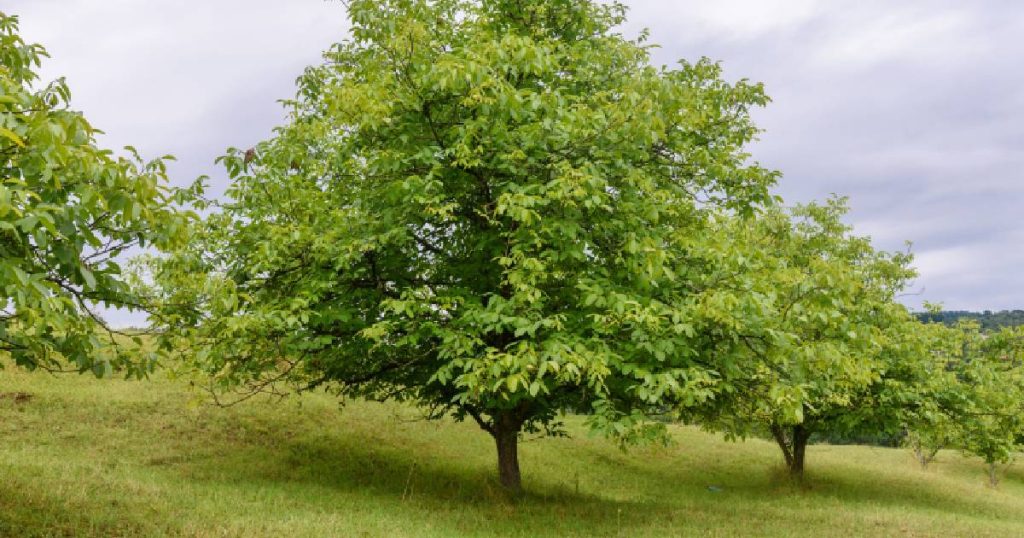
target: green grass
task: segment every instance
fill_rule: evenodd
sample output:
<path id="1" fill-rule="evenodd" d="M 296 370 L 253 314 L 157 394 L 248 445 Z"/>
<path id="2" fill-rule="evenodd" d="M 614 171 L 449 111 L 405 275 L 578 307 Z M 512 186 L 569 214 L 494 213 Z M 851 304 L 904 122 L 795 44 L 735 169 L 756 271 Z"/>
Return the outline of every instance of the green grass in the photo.
<path id="1" fill-rule="evenodd" d="M 0 371 L 0 513 L 0 536 L 621 536 L 895 536 L 1024 536 L 1024 471 L 1011 467 L 998 489 L 988 488 L 982 463 L 945 451 L 929 471 L 920 471 L 907 451 L 864 447 L 812 446 L 809 450 L 809 485 L 793 488 L 779 471 L 777 448 L 766 442 L 731 443 L 691 428 L 674 428 L 675 445 L 622 452 L 604 440 L 587 437 L 575 419 L 568 420 L 573 439 L 528 440 L 521 449 L 526 498 L 508 500 L 493 482 L 493 446 L 488 437 L 471 424 L 419 421 L 416 411 L 401 406 L 354 402 L 342 408 L 326 395 L 246 403 L 227 409 L 198 405 L 185 384 L 164 380 L 136 382 L 26 373 L 9 369 Z"/>

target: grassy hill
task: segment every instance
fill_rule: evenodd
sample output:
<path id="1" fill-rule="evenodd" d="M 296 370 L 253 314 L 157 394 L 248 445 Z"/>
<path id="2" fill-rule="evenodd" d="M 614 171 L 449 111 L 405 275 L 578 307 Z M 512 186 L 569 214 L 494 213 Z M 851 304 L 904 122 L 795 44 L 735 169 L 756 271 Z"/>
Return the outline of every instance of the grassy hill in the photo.
<path id="1" fill-rule="evenodd" d="M 1024 469 L 1012 467 L 998 489 L 987 488 L 982 463 L 944 452 L 929 471 L 920 471 L 907 451 L 864 447 L 814 446 L 809 449 L 809 486 L 792 487 L 779 471 L 777 448 L 766 442 L 730 443 L 692 428 L 674 428 L 674 446 L 646 448 L 623 453 L 606 441 L 587 436 L 574 418 L 568 421 L 575 438 L 525 442 L 521 449 L 527 498 L 508 500 L 493 483 L 493 443 L 475 425 L 422 422 L 413 409 L 354 401 L 342 408 L 327 395 L 313 395 L 276 402 L 256 401 L 225 409 L 199 405 L 185 383 L 169 381 L 137 382 L 25 373 L 7 368 L 0 373 L 0 536 L 147 536 L 170 535 L 205 536 L 824 536 L 1024 536 Z"/>

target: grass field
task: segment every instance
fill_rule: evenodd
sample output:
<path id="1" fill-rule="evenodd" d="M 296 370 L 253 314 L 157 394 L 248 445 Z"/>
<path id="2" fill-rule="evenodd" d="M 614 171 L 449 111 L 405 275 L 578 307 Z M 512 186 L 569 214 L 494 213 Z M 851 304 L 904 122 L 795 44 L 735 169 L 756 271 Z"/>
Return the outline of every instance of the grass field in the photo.
<path id="1" fill-rule="evenodd" d="M 586 436 L 575 419 L 568 420 L 573 439 L 527 440 L 521 448 L 526 498 L 507 499 L 493 482 L 493 449 L 490 439 L 474 425 L 418 421 L 417 411 L 399 406 L 354 402 L 342 408 L 326 395 L 309 395 L 277 402 L 256 401 L 225 409 L 199 405 L 185 384 L 166 380 L 138 382 L 26 373 L 9 368 L 0 372 L 0 536 L 691 536 L 1024 536 L 1024 471 L 1012 466 L 998 489 L 988 488 L 982 463 L 944 452 L 930 470 L 919 470 L 906 450 L 812 445 L 808 453 L 809 486 L 797 489 L 781 476 L 776 447 L 764 441 L 731 443 L 691 428 L 674 428 L 674 446 L 642 448 L 625 454 L 606 441 Z"/>

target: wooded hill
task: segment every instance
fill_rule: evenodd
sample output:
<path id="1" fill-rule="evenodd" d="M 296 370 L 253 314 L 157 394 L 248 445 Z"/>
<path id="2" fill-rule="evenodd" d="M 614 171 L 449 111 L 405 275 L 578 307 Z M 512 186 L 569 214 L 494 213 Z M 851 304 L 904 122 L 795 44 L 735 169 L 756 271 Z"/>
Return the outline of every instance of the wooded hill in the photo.
<path id="1" fill-rule="evenodd" d="M 1024 325 L 1024 310 L 1017 309 L 1013 310 L 1003 310 L 995 312 L 988 310 L 981 312 L 965 311 L 961 310 L 917 313 L 918 318 L 926 322 L 940 322 L 951 325 L 962 319 L 977 321 L 983 330 L 999 329 L 1005 327 L 1011 327 Z"/>

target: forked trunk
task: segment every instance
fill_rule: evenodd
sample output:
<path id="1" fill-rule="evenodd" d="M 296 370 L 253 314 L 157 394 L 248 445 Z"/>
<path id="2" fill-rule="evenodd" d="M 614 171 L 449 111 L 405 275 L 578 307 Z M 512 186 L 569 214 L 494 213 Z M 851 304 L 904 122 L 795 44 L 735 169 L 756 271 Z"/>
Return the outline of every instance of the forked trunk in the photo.
<path id="1" fill-rule="evenodd" d="M 771 431 L 776 442 L 782 452 L 786 466 L 791 469 L 793 464 L 793 458 L 789 443 L 784 430 L 781 426 L 773 424 L 771 426 Z"/>
<path id="2" fill-rule="evenodd" d="M 803 425 L 796 425 L 788 428 L 773 424 L 770 428 L 774 438 L 781 450 L 791 477 L 797 480 L 803 479 L 806 448 L 811 432 Z"/>
<path id="3" fill-rule="evenodd" d="M 913 457 L 918 459 L 918 463 L 920 463 L 923 470 L 928 468 L 929 459 L 925 454 L 925 447 L 921 445 L 921 440 L 916 440 L 916 438 L 913 442 Z"/>
<path id="4" fill-rule="evenodd" d="M 936 447 L 926 448 L 919 442 L 915 442 L 914 447 L 914 454 L 922 469 L 922 470 L 926 470 L 931 462 L 935 459 L 940 448 Z"/>

